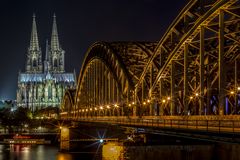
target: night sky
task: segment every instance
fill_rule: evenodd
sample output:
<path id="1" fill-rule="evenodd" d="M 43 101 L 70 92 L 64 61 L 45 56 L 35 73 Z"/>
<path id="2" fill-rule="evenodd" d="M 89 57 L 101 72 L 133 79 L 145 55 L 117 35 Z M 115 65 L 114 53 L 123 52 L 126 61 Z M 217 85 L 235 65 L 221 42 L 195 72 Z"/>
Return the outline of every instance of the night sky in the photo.
<path id="1" fill-rule="evenodd" d="M 45 54 L 45 43 L 46 39 L 50 39 L 52 26 L 52 17 L 54 12 L 57 17 L 58 32 L 61 46 L 66 51 L 65 56 L 65 70 L 71 72 L 75 69 L 78 75 L 83 58 L 86 51 L 91 44 L 97 41 L 159 41 L 167 28 L 189 0 L 100 0 L 14 0 L 1 0 L 0 11 L 0 54 L 1 58 L 0 65 L 0 99 L 16 99 L 17 77 L 19 71 L 25 71 L 25 66 L 27 50 L 29 46 L 33 13 L 36 14 L 37 27 L 39 40 L 43 54 Z"/>

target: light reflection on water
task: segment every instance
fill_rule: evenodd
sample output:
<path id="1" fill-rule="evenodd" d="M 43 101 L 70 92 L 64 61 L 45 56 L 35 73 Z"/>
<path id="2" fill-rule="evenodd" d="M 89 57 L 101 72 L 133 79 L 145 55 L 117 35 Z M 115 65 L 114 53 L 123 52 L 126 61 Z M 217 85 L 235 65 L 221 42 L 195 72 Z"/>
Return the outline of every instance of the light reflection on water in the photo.
<path id="1" fill-rule="evenodd" d="M 39 145 L 32 146 L 28 145 L 0 145 L 0 160 L 72 160 L 72 159 L 71 155 L 67 154 L 62 154 L 58 152 L 58 148 L 57 146 Z"/>
<path id="2" fill-rule="evenodd" d="M 59 146 L 41 145 L 32 145 L 34 146 L 26 145 L 6 145 L 0 144 L 0 160 L 93 160 L 91 159 L 98 160 L 129 160 L 127 159 L 136 160 L 145 160 L 146 158 L 149 160 L 156 160 L 154 159 L 163 160 L 168 158 L 166 157 L 171 157 L 177 160 L 187 159 L 192 160 L 198 158 L 206 160 L 210 160 L 212 156 L 213 150 L 213 145 L 171 145 L 149 146 L 125 146 L 121 143 L 115 142 L 111 142 L 107 143 L 104 143 L 102 147 L 99 151 L 99 157 L 93 154 L 73 153 L 63 153 L 59 152 Z"/>

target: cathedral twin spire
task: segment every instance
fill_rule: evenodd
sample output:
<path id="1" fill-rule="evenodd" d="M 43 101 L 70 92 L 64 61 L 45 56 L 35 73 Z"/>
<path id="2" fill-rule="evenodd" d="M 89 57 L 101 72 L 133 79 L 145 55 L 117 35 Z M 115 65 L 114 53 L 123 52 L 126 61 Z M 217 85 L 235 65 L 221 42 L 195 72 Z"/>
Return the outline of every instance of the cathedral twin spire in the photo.
<path id="1" fill-rule="evenodd" d="M 58 34 L 57 30 L 56 17 L 54 13 L 53 20 L 52 33 L 51 37 L 51 41 L 50 48 L 47 41 L 46 48 L 46 53 L 44 63 L 44 72 L 49 72 L 60 73 L 64 72 L 64 50 L 61 49 L 59 42 Z M 27 60 L 26 71 L 29 73 L 40 73 L 43 71 L 42 62 L 42 58 L 41 49 L 39 45 L 37 30 L 35 13 L 33 16 L 32 29 L 30 43 L 30 45 L 28 49 Z"/>
<path id="2" fill-rule="evenodd" d="M 30 45 L 29 49 L 32 50 L 40 50 L 38 39 L 37 30 L 36 22 L 35 17 L 35 13 L 33 16 L 32 29 L 31 36 Z"/>

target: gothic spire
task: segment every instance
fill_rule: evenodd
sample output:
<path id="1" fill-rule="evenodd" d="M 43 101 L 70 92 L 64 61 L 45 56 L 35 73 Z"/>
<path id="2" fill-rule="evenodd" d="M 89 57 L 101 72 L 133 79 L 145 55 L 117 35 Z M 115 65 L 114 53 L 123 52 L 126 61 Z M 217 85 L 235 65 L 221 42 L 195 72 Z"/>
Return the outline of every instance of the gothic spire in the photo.
<path id="1" fill-rule="evenodd" d="M 32 50 L 40 50 L 38 39 L 37 30 L 36 22 L 35 18 L 35 14 L 33 14 L 32 29 L 31 36 L 30 45 L 29 49 Z"/>
<path id="2" fill-rule="evenodd" d="M 45 61 L 49 61 L 49 54 L 48 51 L 49 53 L 49 49 L 48 46 L 49 48 L 48 41 L 49 40 L 46 40 L 46 48 Z"/>
<path id="3" fill-rule="evenodd" d="M 51 38 L 51 50 L 60 50 L 59 42 L 57 29 L 56 18 L 56 17 L 54 12 L 53 19 L 52 33 Z"/>

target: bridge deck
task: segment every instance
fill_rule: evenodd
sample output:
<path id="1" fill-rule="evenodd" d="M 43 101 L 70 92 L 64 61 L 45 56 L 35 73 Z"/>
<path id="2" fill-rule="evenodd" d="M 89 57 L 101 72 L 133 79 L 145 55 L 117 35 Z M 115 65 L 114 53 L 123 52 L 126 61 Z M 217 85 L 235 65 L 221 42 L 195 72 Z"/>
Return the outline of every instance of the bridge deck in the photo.
<path id="1" fill-rule="evenodd" d="M 130 117 L 132 118 L 126 117 L 90 117 L 86 118 L 87 117 L 83 118 L 73 119 L 70 120 L 77 121 L 104 123 L 107 123 L 114 124 L 131 126 L 140 127 L 146 127 L 172 129 L 184 129 L 196 131 L 213 132 L 220 133 L 224 133 L 239 134 L 240 132 L 240 120 L 238 119 L 212 119 L 208 118 L 202 119 L 178 119 L 170 118 L 170 117 L 162 119 L 163 118 L 149 117 L 140 118 L 134 117 L 136 118 Z"/>

